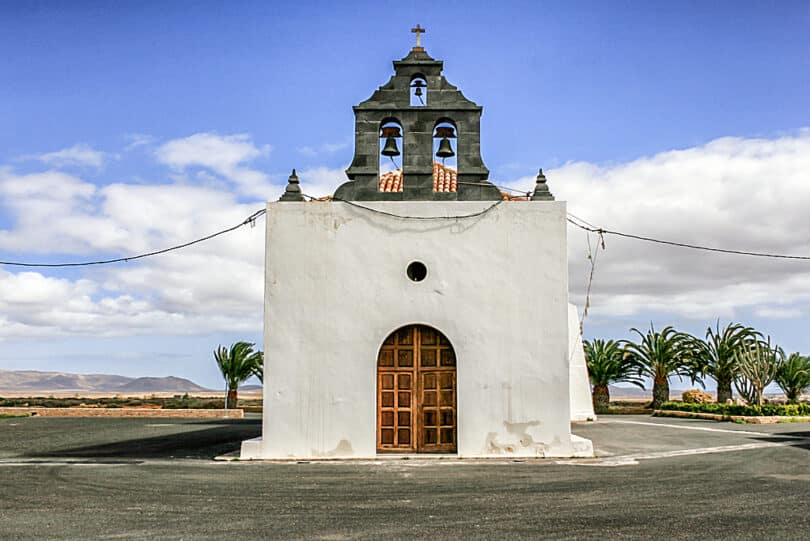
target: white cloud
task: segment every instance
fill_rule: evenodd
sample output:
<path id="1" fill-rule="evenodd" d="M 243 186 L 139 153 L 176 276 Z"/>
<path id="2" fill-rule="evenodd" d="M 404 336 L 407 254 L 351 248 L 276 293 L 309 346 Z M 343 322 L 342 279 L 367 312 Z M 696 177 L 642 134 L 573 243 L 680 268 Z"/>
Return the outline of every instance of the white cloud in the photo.
<path id="1" fill-rule="evenodd" d="M 207 242 L 161 256 L 128 263 L 82 269 L 81 278 L 48 277 L 54 271 L 26 272 L 0 269 L 0 337 L 47 336 L 66 334 L 120 335 L 143 334 L 196 334 L 227 331 L 255 332 L 260 329 L 263 294 L 263 227 L 246 227 Z M 50 182 L 63 181 L 63 190 L 48 203 L 53 220 L 41 215 L 39 228 L 24 215 L 18 215 L 15 229 L 0 233 L 0 247 L 28 252 L 81 254 L 78 259 L 98 259 L 98 254 L 123 256 L 155 250 L 195 239 L 241 222 L 248 215 L 262 207 L 263 203 L 241 204 L 227 191 L 183 185 L 145 185 L 113 184 L 95 192 L 78 179 L 55 173 L 41 176 L 40 182 L 32 182 L 32 176 L 10 177 L 0 184 L 7 194 L 27 184 L 29 192 L 42 196 Z M 11 200 L 16 210 L 28 209 L 34 202 L 24 197 Z"/>
<path id="2" fill-rule="evenodd" d="M 300 147 L 296 149 L 299 153 L 308 157 L 317 157 L 322 156 L 325 154 L 332 154 L 350 147 L 348 142 L 341 142 L 339 143 L 324 143 L 315 147 L 309 146 Z"/>
<path id="3" fill-rule="evenodd" d="M 75 166 L 82 167 L 94 167 L 98 169 L 102 167 L 109 156 L 105 153 L 94 149 L 88 145 L 84 144 L 75 144 L 77 145 L 54 152 L 24 156 L 20 159 L 29 160 L 38 160 L 50 166 L 57 167 Z"/>
<path id="4" fill-rule="evenodd" d="M 0 227 L 0 249 L 22 255 L 7 259 L 38 261 L 106 259 L 152 251 L 192 240 L 241 222 L 248 215 L 282 194 L 284 184 L 270 184 L 268 176 L 249 167 L 251 162 L 267 154 L 270 147 L 258 147 L 245 135 L 221 136 L 203 133 L 167 142 L 157 149 L 158 160 L 178 171 L 177 180 L 170 184 L 116 183 L 98 187 L 76 175 L 54 170 L 26 175 L 7 168 L 0 168 L 0 210 L 6 219 Z M 202 334 L 214 332 L 258 332 L 261 328 L 263 300 L 263 226 L 246 227 L 219 238 L 172 253 L 128 263 L 82 269 L 66 277 L 58 271 L 42 270 L 17 272 L 17 267 L 0 267 L 0 339 L 77 335 Z M 341 170 L 315 168 L 299 172 L 308 194 L 318 196 L 329 194 L 346 178 Z M 147 137 L 131 138 L 135 147 L 152 144 Z M 236 197 L 257 194 L 253 202 L 241 203 Z"/>
<path id="5" fill-rule="evenodd" d="M 7 215 L 15 219 L 14 229 L 0 230 L 0 249 L 32 253 L 62 253 L 85 252 L 108 247 L 116 237 L 122 243 L 125 237 L 115 224 L 96 214 L 94 200 L 97 190 L 95 186 L 75 176 L 56 171 L 19 175 L 6 170 L 0 172 L 0 208 L 5 209 Z"/>
<path id="6" fill-rule="evenodd" d="M 0 267 L 0 337 L 47 336 L 66 334 L 121 335 L 132 334 L 195 334 L 226 331 L 255 332 L 260 329 L 263 289 L 263 228 L 245 228 L 182 251 L 129 263 L 80 269 L 80 277 L 63 278 L 58 271 L 16 272 L 16 267 Z M 264 204 L 264 199 L 239 204 L 232 190 L 179 183 L 156 185 L 115 183 L 99 188 L 77 176 L 57 171 L 19 175 L 12 170 L 0 168 L 0 209 L 11 223 L 0 231 L 0 249 L 25 255 L 5 259 L 33 261 L 90 260 L 133 255 L 183 243 L 239 223 Z M 283 187 L 274 185 L 270 198 L 277 198 Z"/>
<path id="7" fill-rule="evenodd" d="M 559 200 L 568 200 L 569 212 L 607 229 L 693 244 L 745 250 L 810 255 L 810 238 L 807 233 L 807 210 L 810 206 L 810 130 L 803 130 L 794 135 L 770 139 L 721 138 L 698 147 L 659 154 L 625 163 L 603 166 L 578 162 L 546 171 L 551 190 Z M 709 253 L 656 245 L 607 235 L 607 251 L 599 255 L 592 295 L 592 315 L 602 317 L 661 312 L 693 318 L 735 317 L 742 309 L 779 304 L 780 310 L 762 307 L 755 312 L 763 318 L 803 313 L 800 305 L 810 304 L 810 265 L 806 262 L 762 259 Z M 586 271 L 586 241 L 583 232 L 569 226 L 569 262 L 573 299 L 582 305 Z M 510 184 L 517 189 L 531 189 L 535 178 L 529 175 Z"/>
<path id="8" fill-rule="evenodd" d="M 802 317 L 803 313 L 801 309 L 794 308 L 774 307 L 768 306 L 762 306 L 764 307 L 757 308 L 754 313 L 760 317 L 771 319 L 786 319 Z"/>
<path id="9" fill-rule="evenodd" d="M 323 167 L 314 168 L 301 170 L 298 174 L 301 188 L 305 194 L 314 197 L 321 197 L 333 194 L 338 186 L 343 183 L 349 181 L 343 169 L 335 169 Z"/>
<path id="10" fill-rule="evenodd" d="M 45 276 L 37 272 L 10 273 L 0 269 L 0 339 L 32 337 L 53 337 L 63 335 L 115 336 L 144 334 L 165 335 L 201 334 L 226 331 L 254 332 L 261 327 L 261 286 L 256 297 L 241 302 L 238 310 L 213 298 L 195 294 L 185 306 L 171 303 L 164 294 L 171 290 L 161 279 L 148 285 L 149 295 L 142 297 L 127 293 L 115 293 L 102 290 L 98 281 L 90 279 L 70 280 Z M 186 288 L 199 288 L 200 284 L 192 280 L 186 283 Z M 139 284 L 143 290 L 148 284 Z M 231 297 L 238 298 L 229 290 Z"/>
<path id="11" fill-rule="evenodd" d="M 246 227 L 207 242 L 179 251 L 135 262 L 82 269 L 80 278 L 65 278 L 52 271 L 18 272 L 13 268 L 0 269 L 0 338 L 68 335 L 195 334 L 226 331 L 257 332 L 261 327 L 263 299 L 263 226 L 252 228 Z M 0 233 L 0 248 L 27 254 L 26 260 L 54 259 L 55 254 L 68 254 L 79 260 L 123 256 L 152 251 L 192 240 L 241 222 L 245 217 L 263 206 L 264 198 L 241 204 L 226 186 L 195 186 L 182 182 L 158 185 L 117 183 L 98 188 L 76 176 L 56 171 L 33 174 L 17 174 L 8 169 L 0 171 L 0 206 L 7 209 L 14 226 Z M 326 195 L 347 178 L 341 169 L 316 168 L 299 172 L 305 190 L 312 196 Z M 237 138 L 228 156 L 214 157 L 204 163 L 208 168 L 226 171 L 257 153 L 244 138 Z M 164 160 L 179 167 L 205 161 L 195 153 L 196 144 L 177 144 L 164 147 Z M 277 184 L 268 199 L 275 200 L 284 188 Z M 210 143 L 212 153 L 218 143 L 205 136 L 203 146 Z"/>
<path id="12" fill-rule="evenodd" d="M 183 171 L 192 168 L 204 168 L 214 172 L 223 178 L 234 183 L 243 194 L 265 197 L 274 190 L 268 175 L 260 171 L 246 167 L 246 164 L 269 153 L 270 149 L 269 145 L 257 147 L 249 135 L 243 134 L 221 136 L 213 133 L 199 133 L 191 136 L 166 142 L 157 149 L 156 156 L 159 161 L 179 171 Z"/>
<path id="13" fill-rule="evenodd" d="M 607 166 L 576 162 L 546 171 L 552 192 L 575 214 L 610 229 L 700 244 L 755 250 L 810 254 L 805 214 L 810 205 L 810 130 L 772 140 L 724 138 L 701 146 Z M 0 269 L 0 338 L 69 335 L 193 334 L 212 332 L 257 332 L 261 328 L 263 285 L 263 226 L 246 228 L 181 251 L 129 263 L 87 269 L 66 276 L 50 271 L 20 272 L 8 267 Z M 97 187 L 79 177 L 56 171 L 22 175 L 0 168 L 0 207 L 12 224 L 0 232 L 0 250 L 15 251 L 31 259 L 66 254 L 89 259 L 146 252 L 195 239 L 237 223 L 282 192 L 283 185 L 272 185 L 272 193 L 243 204 L 226 184 L 196 186 L 184 181 L 159 185 L 118 183 Z M 792 318 L 806 314 L 810 305 L 810 265 L 806 262 L 747 258 L 677 249 L 607 236 L 607 251 L 599 255 L 593 287 L 591 321 L 622 320 L 643 327 L 647 313 L 708 320 L 733 318 L 743 309 L 761 318 Z M 180 170 L 195 164 L 218 175 L 240 168 L 263 152 L 245 136 L 220 137 L 200 134 L 162 146 L 162 160 Z M 569 227 L 570 280 L 573 300 L 582 306 L 586 271 L 584 234 Z M 341 169 L 315 168 L 298 171 L 303 192 L 315 196 L 328 195 L 347 178 Z M 533 187 L 534 175 L 513 182 L 524 190 Z"/>
<path id="14" fill-rule="evenodd" d="M 136 148 L 153 144 L 157 140 L 153 136 L 146 134 L 141 134 L 136 133 L 125 135 L 125 138 L 128 142 L 124 149 L 126 151 L 130 151 Z"/>

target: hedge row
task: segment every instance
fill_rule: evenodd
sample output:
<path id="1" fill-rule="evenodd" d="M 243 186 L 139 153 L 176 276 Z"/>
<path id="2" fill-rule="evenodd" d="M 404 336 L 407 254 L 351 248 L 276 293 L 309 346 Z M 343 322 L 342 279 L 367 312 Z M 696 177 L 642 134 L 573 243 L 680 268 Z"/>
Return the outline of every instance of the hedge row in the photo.
<path id="1" fill-rule="evenodd" d="M 731 404 L 666 402 L 661 405 L 659 409 L 664 410 L 669 410 L 682 411 L 694 413 L 706 413 L 726 415 L 745 416 L 810 416 L 810 404 L 806 403 L 781 405 L 766 404 L 762 406 L 753 405 L 749 406 Z"/>

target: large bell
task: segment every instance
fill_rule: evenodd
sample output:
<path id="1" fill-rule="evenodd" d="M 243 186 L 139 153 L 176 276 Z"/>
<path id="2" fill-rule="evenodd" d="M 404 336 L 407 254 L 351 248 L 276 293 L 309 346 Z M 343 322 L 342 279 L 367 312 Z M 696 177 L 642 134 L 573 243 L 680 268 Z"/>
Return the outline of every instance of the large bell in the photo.
<path id="1" fill-rule="evenodd" d="M 436 156 L 443 159 L 453 157 L 455 153 L 452 148 L 449 138 L 445 137 L 441 139 L 436 155 Z"/>
<path id="2" fill-rule="evenodd" d="M 397 146 L 396 138 L 393 136 L 388 136 L 385 143 L 384 147 L 381 152 L 382 155 L 390 157 L 399 156 L 400 152 Z"/>

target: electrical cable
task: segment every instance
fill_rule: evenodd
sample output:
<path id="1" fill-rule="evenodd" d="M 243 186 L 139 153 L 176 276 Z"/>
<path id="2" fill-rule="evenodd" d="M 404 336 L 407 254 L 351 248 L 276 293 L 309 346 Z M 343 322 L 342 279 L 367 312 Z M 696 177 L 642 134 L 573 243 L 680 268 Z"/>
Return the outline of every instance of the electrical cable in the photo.
<path id="1" fill-rule="evenodd" d="M 532 195 L 532 191 L 521 190 L 505 186 L 495 184 L 487 182 L 476 182 L 458 181 L 459 186 L 460 185 L 481 186 L 486 187 L 494 187 L 500 190 L 521 194 L 523 196 L 529 197 Z"/>
<path id="2" fill-rule="evenodd" d="M 587 226 L 591 227 L 595 229 L 599 229 L 598 227 L 579 217 L 570 212 L 568 212 L 568 217 L 577 220 L 582 223 L 583 223 Z"/>
<path id="3" fill-rule="evenodd" d="M 255 223 L 256 218 L 266 213 L 266 209 L 262 209 L 253 213 L 242 222 L 233 226 L 195 240 L 163 249 L 131 256 L 104 260 L 90 261 L 70 263 L 31 263 L 8 261 L 0 261 L 0 265 L 27 267 L 77 267 L 108 264 L 130 261 L 162 254 L 191 246 L 217 237 L 233 231 L 246 225 Z"/>
<path id="4" fill-rule="evenodd" d="M 810 256 L 806 256 L 737 250 L 719 248 L 659 239 L 597 227 L 569 212 L 566 220 L 573 225 L 587 232 L 603 235 L 611 235 L 664 245 L 711 252 L 767 258 L 810 261 Z M 191 241 L 159 250 L 130 256 L 101 260 L 67 263 L 33 263 L 13 261 L 0 261 L 0 265 L 24 267 L 45 267 L 50 268 L 91 266 L 131 261 L 179 250 L 231 232 L 249 224 L 255 224 L 255 220 L 266 213 L 266 209 L 260 209 L 249 216 L 243 221 L 233 226 Z M 464 215 L 436 216 L 414 216 L 397 214 L 362 205 L 356 202 L 334 197 L 333 201 L 342 202 L 356 208 L 384 216 L 407 220 L 455 220 L 472 218 L 484 215 L 502 203 L 503 199 L 497 201 L 480 211 Z M 312 196 L 302 194 L 306 199 L 317 200 Z M 479 183 L 462 183 L 466 184 L 495 185 Z"/>
<path id="5" fill-rule="evenodd" d="M 588 252 L 587 258 L 590 265 L 590 269 L 588 275 L 585 293 L 585 301 L 582 316 L 579 323 L 580 331 L 581 336 L 584 332 L 584 322 L 589 312 L 591 304 L 590 300 L 591 296 L 591 292 L 600 246 L 603 251 L 605 250 L 605 243 L 603 234 L 599 233 L 599 242 L 597 243 L 595 251 L 592 247 L 590 233 L 588 233 L 586 237 Z"/>
<path id="6" fill-rule="evenodd" d="M 454 220 L 471 218 L 480 216 L 487 213 L 497 206 L 503 203 L 503 199 L 497 200 L 491 205 L 478 212 L 462 215 L 455 215 L 445 216 L 441 215 L 427 216 L 419 216 L 401 215 L 365 206 L 355 202 L 337 197 L 333 197 L 332 201 L 341 202 L 360 209 L 389 217 L 408 220 Z M 313 201 L 318 198 L 305 194 L 301 194 Z"/>
<path id="7" fill-rule="evenodd" d="M 760 252 L 726 249 L 679 242 L 659 239 L 601 228 L 587 226 L 577 222 L 569 215 L 567 221 L 579 228 L 589 232 L 612 235 L 627 238 L 660 244 L 685 248 L 712 252 L 768 258 L 799 260 L 810 260 L 810 256 L 805 256 Z"/>

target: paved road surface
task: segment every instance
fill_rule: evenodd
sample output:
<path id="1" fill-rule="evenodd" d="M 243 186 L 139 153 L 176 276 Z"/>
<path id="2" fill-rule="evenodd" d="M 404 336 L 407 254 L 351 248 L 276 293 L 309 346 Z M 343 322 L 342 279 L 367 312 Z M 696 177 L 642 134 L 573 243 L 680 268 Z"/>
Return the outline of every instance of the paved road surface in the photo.
<path id="1" fill-rule="evenodd" d="M 574 432 L 594 440 L 599 459 L 570 461 L 402 461 L 291 464 L 212 461 L 210 457 L 237 449 L 240 441 L 260 434 L 259 419 L 231 420 L 99 419 L 42 418 L 0 419 L 0 540 L 39 539 L 463 539 L 798 539 L 810 536 L 810 424 L 747 425 L 639 416 L 606 416 L 597 423 L 575 425 Z"/>

